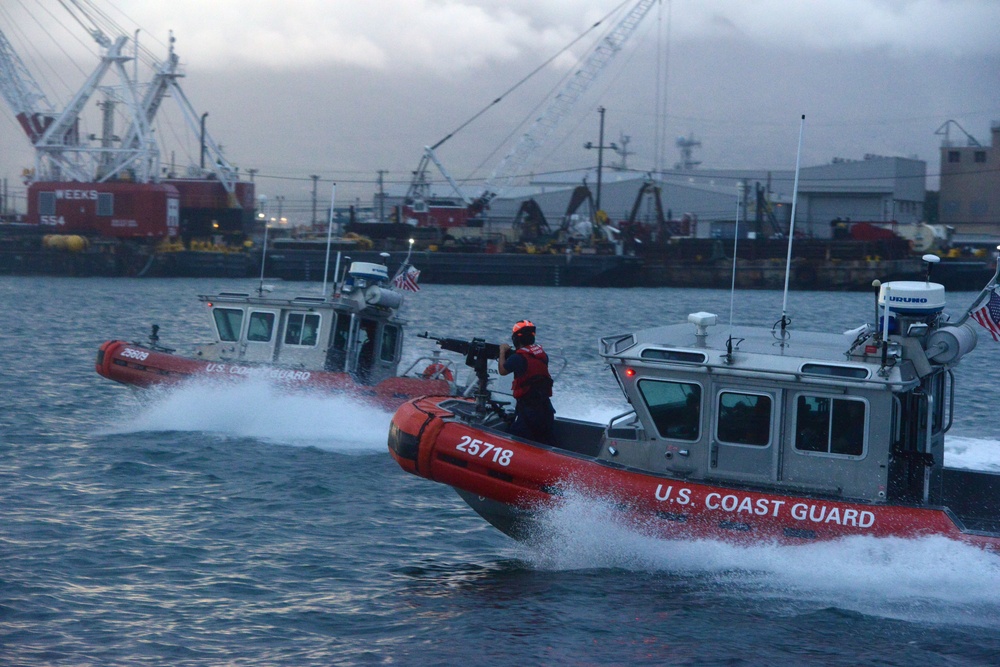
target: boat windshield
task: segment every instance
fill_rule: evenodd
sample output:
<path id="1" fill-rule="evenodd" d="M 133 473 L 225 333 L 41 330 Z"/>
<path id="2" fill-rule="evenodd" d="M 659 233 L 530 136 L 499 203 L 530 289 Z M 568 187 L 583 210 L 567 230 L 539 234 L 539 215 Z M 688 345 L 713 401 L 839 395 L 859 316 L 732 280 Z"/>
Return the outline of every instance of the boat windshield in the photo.
<path id="1" fill-rule="evenodd" d="M 700 438 L 700 411 L 702 387 L 695 383 L 690 383 L 654 380 L 643 380 L 638 383 L 640 392 L 648 408 L 651 417 L 660 435 L 665 438 L 694 441 Z"/>
<path id="2" fill-rule="evenodd" d="M 396 357 L 396 352 L 399 336 L 399 328 L 388 324 L 384 326 L 382 334 L 382 342 L 380 348 L 380 358 L 382 361 L 389 362 L 395 361 Z"/>
<path id="3" fill-rule="evenodd" d="M 243 309 L 223 308 L 217 308 L 213 310 L 213 315 L 219 337 L 221 341 L 230 342 L 234 342 L 238 340 L 242 327 L 242 321 L 244 313 Z"/>

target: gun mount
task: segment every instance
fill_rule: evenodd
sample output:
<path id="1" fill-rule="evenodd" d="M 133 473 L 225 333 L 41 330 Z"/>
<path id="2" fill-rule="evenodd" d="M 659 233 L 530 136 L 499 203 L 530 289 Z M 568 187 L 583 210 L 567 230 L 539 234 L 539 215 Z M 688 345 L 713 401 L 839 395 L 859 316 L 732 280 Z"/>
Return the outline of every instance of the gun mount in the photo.
<path id="1" fill-rule="evenodd" d="M 502 404 L 492 400 L 491 393 L 488 388 L 488 361 L 499 359 L 500 353 L 500 345 L 496 343 L 491 343 L 482 338 L 473 338 L 469 340 L 438 337 L 425 332 L 416 336 L 436 341 L 441 349 L 465 355 L 465 364 L 474 370 L 478 382 L 475 394 L 477 414 L 484 415 L 491 411 L 502 415 Z"/>

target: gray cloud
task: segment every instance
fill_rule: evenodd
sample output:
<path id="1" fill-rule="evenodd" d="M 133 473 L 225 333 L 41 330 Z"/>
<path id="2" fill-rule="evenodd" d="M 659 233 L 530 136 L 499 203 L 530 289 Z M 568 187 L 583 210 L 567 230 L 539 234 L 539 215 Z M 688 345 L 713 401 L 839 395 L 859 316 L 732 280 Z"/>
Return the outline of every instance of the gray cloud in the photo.
<path id="1" fill-rule="evenodd" d="M 632 167 L 652 169 L 659 135 L 667 165 L 678 159 L 673 138 L 693 132 L 704 143 L 698 155 L 705 167 L 788 167 L 793 165 L 799 114 L 808 115 L 802 156 L 805 164 L 824 163 L 834 156 L 859 158 L 865 153 L 917 155 L 937 172 L 937 127 L 951 117 L 986 142 L 990 120 L 1000 119 L 1000 42 L 993 31 L 1000 22 L 1000 3 L 989 0 L 838 0 L 810 2 L 787 0 L 674 0 L 655 7 L 630 42 L 538 156 L 537 169 L 551 170 L 589 165 L 596 159 L 581 143 L 596 139 L 597 105 L 606 106 L 608 139 L 631 135 Z M 406 181 L 424 147 L 447 134 L 619 4 L 578 0 L 508 1 L 407 0 L 254 2 L 182 0 L 158 4 L 134 0 L 116 5 L 143 28 L 139 41 L 162 57 L 167 31 L 173 29 L 187 75 L 182 84 L 196 107 L 210 112 L 208 128 L 235 164 L 260 170 L 259 190 L 306 200 L 311 173 L 340 182 L 345 196 L 369 196 L 377 169 L 389 170 L 389 180 Z M 456 177 L 485 177 L 502 156 L 504 142 L 571 68 L 573 58 L 565 56 L 441 148 L 441 158 Z M 33 160 L 26 140 L 6 110 L 0 120 L 0 174 L 13 178 Z M 61 44 L 88 72 L 97 62 L 85 35 Z M 666 79 L 666 114 L 657 125 L 656 72 Z M 61 50 L 53 47 L 32 57 L 32 66 L 65 59 Z M 187 129 L 164 125 L 160 133 L 191 142 Z M 84 75 L 64 63 L 59 67 L 67 81 Z M 173 148 L 176 161 L 191 160 L 191 149 Z M 19 30 L 29 36 L 39 25 L 21 20 Z M 0 10 L 0 28 L 9 33 L 10 14 Z M 593 37 L 576 46 L 578 57 Z M 73 84 L 60 90 L 64 103 Z"/>

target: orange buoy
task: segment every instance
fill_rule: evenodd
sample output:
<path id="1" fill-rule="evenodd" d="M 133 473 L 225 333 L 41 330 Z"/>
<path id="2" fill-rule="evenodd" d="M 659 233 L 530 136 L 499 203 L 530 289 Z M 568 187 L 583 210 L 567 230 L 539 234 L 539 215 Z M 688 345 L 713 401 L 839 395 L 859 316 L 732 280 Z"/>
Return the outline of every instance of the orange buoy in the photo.
<path id="1" fill-rule="evenodd" d="M 444 364 L 436 362 L 427 366 L 423 371 L 421 375 L 424 379 L 443 379 L 450 382 L 454 380 L 453 372 Z"/>

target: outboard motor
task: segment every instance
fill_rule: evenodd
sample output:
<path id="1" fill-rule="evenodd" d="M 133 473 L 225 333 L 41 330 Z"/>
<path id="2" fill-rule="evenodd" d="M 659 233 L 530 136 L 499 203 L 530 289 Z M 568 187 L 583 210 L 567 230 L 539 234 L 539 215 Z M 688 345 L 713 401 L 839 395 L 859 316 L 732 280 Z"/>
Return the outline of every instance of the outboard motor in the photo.
<path id="1" fill-rule="evenodd" d="M 403 300 L 403 295 L 384 286 L 389 280 L 387 267 L 381 264 L 366 262 L 352 262 L 348 271 L 348 281 L 343 291 L 347 292 L 356 290 L 363 295 L 364 303 L 369 306 L 377 306 L 390 309 L 395 309 L 401 307 Z"/>
<path id="2" fill-rule="evenodd" d="M 973 326 L 968 322 L 958 325 L 947 325 L 947 317 L 943 313 L 946 301 L 944 286 L 938 283 L 913 281 L 895 281 L 881 284 L 878 301 L 880 319 L 877 325 L 879 330 L 884 332 L 888 318 L 888 333 L 902 336 L 923 338 L 923 345 L 928 360 L 944 365 L 953 365 L 977 346 L 977 335 Z"/>

